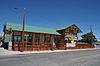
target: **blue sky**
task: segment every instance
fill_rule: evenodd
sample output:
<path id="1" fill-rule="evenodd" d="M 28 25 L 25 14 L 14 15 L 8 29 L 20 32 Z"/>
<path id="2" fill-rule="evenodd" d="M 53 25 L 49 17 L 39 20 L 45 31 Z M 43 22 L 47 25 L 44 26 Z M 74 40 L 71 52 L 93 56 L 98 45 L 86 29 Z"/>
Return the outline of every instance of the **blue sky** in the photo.
<path id="1" fill-rule="evenodd" d="M 89 26 L 91 25 L 93 29 L 94 34 L 99 40 L 100 36 L 100 25 L 99 27 L 100 23 L 100 0 L 0 0 L 0 33 L 2 33 L 2 29 L 4 24 L 8 22 L 16 23 L 21 24 L 22 24 L 22 20 L 23 10 L 25 6 L 27 10 L 26 20 L 26 24 L 31 25 L 39 26 L 49 28 L 56 29 L 64 27 L 72 24 L 76 24 L 83 32 L 84 33 L 79 34 L 79 36 L 85 33 L 89 32 Z M 20 9 L 17 10 L 14 10 L 15 7 Z"/>

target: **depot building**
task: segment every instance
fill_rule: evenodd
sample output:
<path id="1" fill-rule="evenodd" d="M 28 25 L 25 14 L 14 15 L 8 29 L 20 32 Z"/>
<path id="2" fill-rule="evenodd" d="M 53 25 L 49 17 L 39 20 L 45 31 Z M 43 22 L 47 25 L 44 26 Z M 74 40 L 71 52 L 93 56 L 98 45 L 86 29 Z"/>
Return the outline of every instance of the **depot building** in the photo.
<path id="1" fill-rule="evenodd" d="M 8 43 L 10 42 L 11 43 L 10 48 L 11 46 L 11 50 L 18 51 L 22 51 L 20 50 L 26 51 L 41 50 L 65 50 L 69 47 L 75 47 L 77 44 L 78 38 L 77 34 L 83 32 L 74 24 L 70 25 L 66 27 L 55 30 L 53 29 L 44 28 L 36 26 L 33 26 L 25 25 L 24 32 L 24 36 L 23 40 L 24 38 L 24 42 L 23 44 L 22 37 L 22 25 L 20 24 L 10 23 L 6 23 L 5 25 L 4 23 L 4 27 L 3 30 L 4 34 L 3 38 L 4 42 L 8 42 Z"/>

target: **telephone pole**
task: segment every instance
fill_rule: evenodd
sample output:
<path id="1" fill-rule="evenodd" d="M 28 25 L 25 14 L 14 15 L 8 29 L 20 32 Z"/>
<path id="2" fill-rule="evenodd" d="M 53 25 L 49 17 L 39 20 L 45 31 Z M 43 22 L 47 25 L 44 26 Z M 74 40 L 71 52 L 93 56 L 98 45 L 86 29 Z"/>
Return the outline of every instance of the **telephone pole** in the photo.
<path id="1" fill-rule="evenodd" d="M 93 33 L 91 24 L 90 27 L 90 32 Z"/>
<path id="2" fill-rule="evenodd" d="M 24 8 L 24 13 L 22 19 L 22 51 L 24 51 L 24 34 L 25 22 L 26 12 L 26 8 Z"/>

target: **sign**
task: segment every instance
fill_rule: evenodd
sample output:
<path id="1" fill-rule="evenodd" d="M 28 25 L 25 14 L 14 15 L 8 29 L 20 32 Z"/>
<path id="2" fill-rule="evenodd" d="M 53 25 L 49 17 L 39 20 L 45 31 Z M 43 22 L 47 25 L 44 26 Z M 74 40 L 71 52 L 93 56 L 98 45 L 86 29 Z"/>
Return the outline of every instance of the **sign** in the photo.
<path id="1" fill-rule="evenodd" d="M 75 44 L 70 43 L 66 43 L 67 47 L 75 47 Z"/>
<path id="2" fill-rule="evenodd" d="M 10 41 L 8 46 L 12 46 L 12 41 L 11 43 Z"/>
<path id="3" fill-rule="evenodd" d="M 8 50 L 12 50 L 12 42 L 9 42 L 8 46 Z"/>

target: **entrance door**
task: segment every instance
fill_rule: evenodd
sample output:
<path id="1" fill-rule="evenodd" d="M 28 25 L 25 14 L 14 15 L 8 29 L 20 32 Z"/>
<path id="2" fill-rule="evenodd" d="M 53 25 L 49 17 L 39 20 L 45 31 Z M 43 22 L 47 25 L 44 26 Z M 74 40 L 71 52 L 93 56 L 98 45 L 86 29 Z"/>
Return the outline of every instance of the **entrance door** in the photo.
<path id="1" fill-rule="evenodd" d="M 67 39 L 66 41 L 65 39 L 66 47 L 75 47 L 75 44 L 72 43 L 71 40 Z"/>

